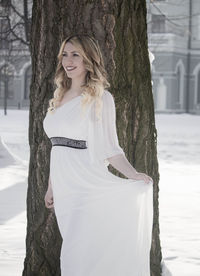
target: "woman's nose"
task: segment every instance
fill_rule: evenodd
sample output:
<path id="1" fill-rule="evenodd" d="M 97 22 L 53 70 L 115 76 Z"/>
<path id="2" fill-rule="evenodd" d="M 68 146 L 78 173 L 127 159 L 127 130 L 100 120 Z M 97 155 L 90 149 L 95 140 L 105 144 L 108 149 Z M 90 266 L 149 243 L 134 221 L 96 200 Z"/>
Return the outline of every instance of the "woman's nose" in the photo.
<path id="1" fill-rule="evenodd" d="M 69 64 L 73 63 L 72 57 L 70 56 L 68 57 L 66 57 L 66 63 Z"/>

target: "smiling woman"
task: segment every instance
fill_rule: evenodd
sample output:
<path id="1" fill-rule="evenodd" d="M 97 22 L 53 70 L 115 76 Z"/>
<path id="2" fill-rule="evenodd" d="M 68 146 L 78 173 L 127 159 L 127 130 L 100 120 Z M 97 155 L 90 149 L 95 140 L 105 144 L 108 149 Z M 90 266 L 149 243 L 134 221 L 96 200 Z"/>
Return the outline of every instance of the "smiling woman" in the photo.
<path id="1" fill-rule="evenodd" d="M 54 97 L 50 100 L 48 112 L 54 112 L 56 108 L 72 98 L 78 95 L 83 95 L 82 102 L 82 109 L 85 109 L 87 105 L 95 98 L 96 106 L 95 104 L 96 114 L 99 119 L 102 107 L 102 97 L 104 88 L 108 88 L 110 85 L 107 79 L 107 72 L 105 71 L 103 58 L 97 41 L 93 38 L 87 35 L 70 36 L 62 42 L 58 56 L 58 64 L 55 75 L 55 79 L 54 81 L 57 87 L 57 88 L 54 92 Z"/>
<path id="2" fill-rule="evenodd" d="M 94 276 L 150 276 L 150 265 L 149 258 L 151 243 L 153 216 L 153 180 L 147 175 L 136 171 L 126 158 L 125 154 L 119 143 L 116 128 L 116 113 L 114 97 L 106 88 L 109 84 L 107 80 L 102 57 L 97 41 L 87 35 L 78 35 L 64 40 L 58 56 L 59 62 L 57 67 L 55 81 L 58 86 L 51 101 L 54 112 L 48 112 L 43 122 L 44 129 L 52 144 L 50 160 L 50 172 L 48 189 L 45 196 L 45 203 L 47 208 L 54 207 L 60 232 L 63 239 L 61 254 L 61 275 Z M 117 177 L 108 170 L 108 162 L 128 179 Z M 80 111 L 84 100 L 87 107 L 84 114 Z M 101 106 L 100 113 L 96 111 L 96 106 Z M 58 107 L 58 101 L 63 107 Z"/>

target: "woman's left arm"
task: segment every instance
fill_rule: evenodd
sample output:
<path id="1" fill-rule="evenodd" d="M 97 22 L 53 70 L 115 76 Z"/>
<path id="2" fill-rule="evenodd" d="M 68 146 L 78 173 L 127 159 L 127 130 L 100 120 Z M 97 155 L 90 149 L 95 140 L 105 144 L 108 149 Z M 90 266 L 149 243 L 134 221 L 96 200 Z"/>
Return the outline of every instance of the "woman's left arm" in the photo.
<path id="1" fill-rule="evenodd" d="M 130 163 L 127 159 L 123 150 L 120 146 L 119 144 L 118 137 L 116 129 L 116 111 L 114 99 L 112 95 L 109 91 L 106 91 L 105 95 L 104 95 L 102 119 L 102 123 L 104 140 L 104 147 L 105 157 L 112 166 L 128 178 L 130 178 L 136 180 L 143 180 L 148 183 L 150 181 L 154 181 L 149 176 L 143 173 L 140 173 L 136 171 L 136 170 Z"/>
<path id="2" fill-rule="evenodd" d="M 110 164 L 121 173 L 128 178 L 135 180 L 143 180 L 147 183 L 150 181 L 154 182 L 153 181 L 151 177 L 143 173 L 139 173 L 131 164 L 127 159 L 125 155 L 123 154 L 120 154 L 107 158 L 107 159 Z"/>

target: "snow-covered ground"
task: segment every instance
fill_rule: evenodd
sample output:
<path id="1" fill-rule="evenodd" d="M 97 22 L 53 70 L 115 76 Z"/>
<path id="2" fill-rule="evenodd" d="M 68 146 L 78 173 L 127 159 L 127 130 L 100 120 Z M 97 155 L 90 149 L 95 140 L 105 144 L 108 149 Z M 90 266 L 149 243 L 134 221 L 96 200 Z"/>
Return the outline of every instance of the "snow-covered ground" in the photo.
<path id="1" fill-rule="evenodd" d="M 200 116 L 184 114 L 180 115 L 161 115 L 156 115 L 156 122 L 158 133 L 158 151 L 160 178 L 160 194 L 159 192 L 161 244 L 164 261 L 174 276 L 200 276 L 200 186 Z"/>
<path id="2" fill-rule="evenodd" d="M 176 114 L 156 114 L 156 125 L 158 133 L 158 150 L 160 181 L 159 203 L 160 209 L 160 234 L 163 258 L 163 276 L 200 276 L 200 268 L 200 200 L 200 116 L 184 114 L 180 115 Z M 8 116 L 3 116 L 3 110 L 0 110 L 0 134 L 2 141 L 0 139 L 0 275 L 5 276 L 19 276 L 22 274 L 23 262 L 25 254 L 26 216 L 26 198 L 29 154 L 28 137 L 28 119 L 29 113 L 25 110 L 8 110 Z"/>
<path id="3" fill-rule="evenodd" d="M 23 262 L 25 254 L 26 219 L 26 196 L 27 188 L 28 166 L 29 153 L 28 140 L 28 111 L 24 110 L 19 111 L 15 110 L 8 110 L 8 116 L 3 116 L 3 110 L 0 110 L 0 276 L 22 276 Z"/>

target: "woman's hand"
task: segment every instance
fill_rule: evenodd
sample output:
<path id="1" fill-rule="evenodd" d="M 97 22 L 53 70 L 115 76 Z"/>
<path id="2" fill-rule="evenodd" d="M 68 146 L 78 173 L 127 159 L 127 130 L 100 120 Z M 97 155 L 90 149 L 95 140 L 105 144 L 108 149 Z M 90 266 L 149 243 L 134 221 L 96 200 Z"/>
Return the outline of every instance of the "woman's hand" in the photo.
<path id="1" fill-rule="evenodd" d="M 149 176 L 143 173 L 139 173 L 137 172 L 132 179 L 135 180 L 144 180 L 145 183 L 149 183 L 151 180 L 153 182 L 152 178 Z"/>
<path id="2" fill-rule="evenodd" d="M 118 154 L 112 157 L 108 158 L 107 157 L 108 162 L 116 169 L 125 176 L 129 179 L 138 180 L 142 180 L 146 183 L 148 183 L 151 181 L 153 182 L 152 178 L 146 174 L 137 172 L 136 170 L 131 164 L 126 157 L 125 154 Z"/>
<path id="3" fill-rule="evenodd" d="M 53 192 L 51 188 L 48 188 L 47 192 L 46 192 L 44 200 L 45 200 L 45 204 L 46 208 L 53 208 L 54 207 L 53 200 Z"/>

